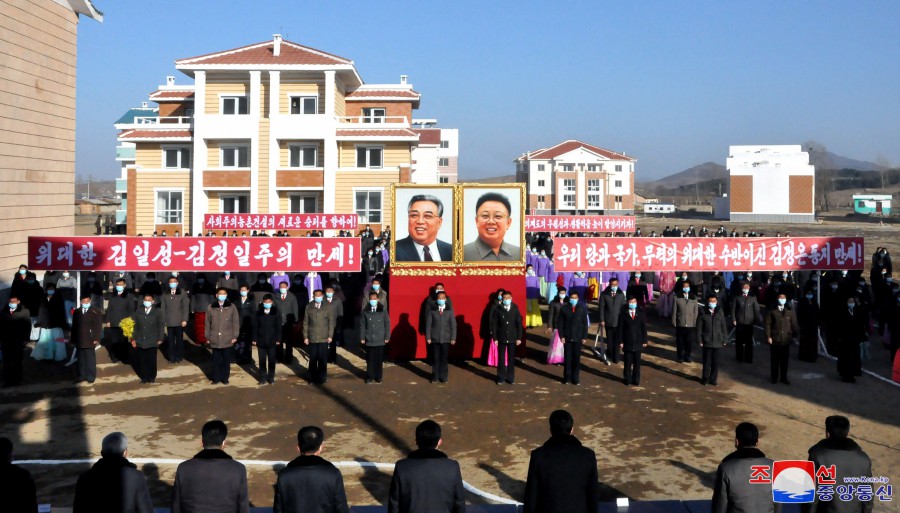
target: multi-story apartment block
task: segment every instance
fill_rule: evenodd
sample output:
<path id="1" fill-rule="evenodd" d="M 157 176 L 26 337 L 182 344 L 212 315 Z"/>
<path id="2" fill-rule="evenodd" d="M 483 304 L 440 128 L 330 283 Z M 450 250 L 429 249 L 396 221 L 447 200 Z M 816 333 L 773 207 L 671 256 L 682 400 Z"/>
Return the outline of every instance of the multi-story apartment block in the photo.
<path id="1" fill-rule="evenodd" d="M 287 41 L 276 35 L 273 40 L 225 51 L 175 61 L 177 69 L 194 79 L 193 86 L 175 85 L 173 76 L 148 98 L 160 106 L 157 116 L 146 119 L 136 115 L 132 123 L 120 127 L 119 142 L 135 144 L 135 162 L 126 167 L 127 233 L 134 234 L 158 231 L 200 233 L 205 213 L 358 213 L 361 224 L 370 224 L 376 231 L 391 218 L 390 184 L 412 181 L 412 149 L 420 144 L 420 135 L 411 129 L 412 111 L 419 108 L 420 96 L 402 74 L 399 84 L 364 84 L 352 60 Z"/>
<path id="2" fill-rule="evenodd" d="M 529 213 L 549 215 L 556 214 L 634 214 L 634 166 L 636 159 L 632 157 L 574 140 L 569 140 L 552 147 L 528 152 L 516 159 L 516 180 L 527 184 L 527 207 Z"/>
<path id="3" fill-rule="evenodd" d="M 730 220 L 744 222 L 815 223 L 814 199 L 815 195 L 815 168 L 810 163 L 809 153 L 803 151 L 800 145 L 770 145 L 766 146 L 730 146 L 726 164 L 729 174 Z"/>
<path id="4" fill-rule="evenodd" d="M 459 142 L 458 129 L 438 128 L 436 119 L 413 119 L 413 131 L 419 135 L 419 145 L 413 148 L 412 164 L 413 168 L 412 179 L 413 183 L 458 183 L 458 168 Z"/>

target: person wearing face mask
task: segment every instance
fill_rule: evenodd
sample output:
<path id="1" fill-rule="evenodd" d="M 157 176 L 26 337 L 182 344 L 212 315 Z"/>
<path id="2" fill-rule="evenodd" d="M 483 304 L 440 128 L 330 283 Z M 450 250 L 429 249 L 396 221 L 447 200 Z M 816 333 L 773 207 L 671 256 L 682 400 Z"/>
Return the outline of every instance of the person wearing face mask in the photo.
<path id="1" fill-rule="evenodd" d="M 425 308 L 425 312 L 432 310 L 438 306 L 436 302 L 437 296 L 440 292 L 446 292 L 446 288 L 442 282 L 435 283 L 433 291 L 426 301 Z M 453 302 L 449 295 L 446 295 L 446 305 L 448 308 L 453 309 Z M 421 323 L 424 327 L 424 315 L 421 320 Z"/>
<path id="2" fill-rule="evenodd" d="M 724 312 L 718 309 L 718 297 L 714 294 L 709 294 L 706 299 L 706 307 L 701 309 L 697 322 L 697 333 L 702 353 L 702 359 L 703 365 L 701 379 L 701 384 L 717 386 L 719 350 L 726 345 L 728 334 L 728 328 Z"/>
<path id="3" fill-rule="evenodd" d="M 678 363 L 691 363 L 691 355 L 693 342 L 697 332 L 697 321 L 699 310 L 699 304 L 692 290 L 691 282 L 687 280 L 681 280 L 681 289 L 677 289 L 675 294 L 671 322 L 676 331 L 676 355 Z"/>
<path id="4" fill-rule="evenodd" d="M 8 307 L 0 311 L 0 325 L 3 335 L 0 339 L 0 350 L 3 356 L 3 379 L 5 388 L 21 384 L 23 376 L 23 365 L 24 347 L 30 338 L 32 325 L 30 312 L 24 307 L 16 296 L 11 295 L 8 301 Z"/>
<path id="5" fill-rule="evenodd" d="M 526 316 L 525 320 L 527 328 L 538 327 L 543 326 L 543 320 L 539 300 L 541 296 L 541 289 L 540 278 L 536 275 L 532 266 L 527 266 L 525 279 L 526 285 Z"/>
<path id="6" fill-rule="evenodd" d="M 96 272 L 85 273 L 81 273 L 81 287 L 79 296 L 89 295 L 93 305 L 103 305 L 103 288 L 98 277 Z"/>
<path id="7" fill-rule="evenodd" d="M 324 303 L 325 299 L 324 293 L 321 289 L 313 290 L 313 301 L 308 304 L 305 314 L 305 321 L 303 327 L 304 345 L 308 348 L 310 381 L 313 384 L 325 384 L 327 380 L 327 357 L 328 345 L 332 340 L 335 323 L 333 309 Z"/>
<path id="8" fill-rule="evenodd" d="M 62 299 L 56 292 L 55 284 L 46 285 L 46 292 L 42 294 L 39 305 L 39 314 L 35 325 L 40 331 L 39 336 L 31 355 L 35 360 L 45 360 L 62 361 L 66 359 L 66 349 L 65 344 L 57 342 L 65 339 L 63 330 L 67 327 L 65 309 Z"/>
<path id="9" fill-rule="evenodd" d="M 212 352 L 212 359 L 211 384 L 229 384 L 231 356 L 230 352 L 237 341 L 240 334 L 240 316 L 235 306 L 227 299 L 227 289 L 219 288 L 216 292 L 216 300 L 207 307 L 205 319 L 205 330 L 209 346 Z"/>
<path id="10" fill-rule="evenodd" d="M 18 296 L 23 306 L 32 314 L 32 325 L 37 322 L 40 309 L 41 300 L 44 294 L 44 289 L 37 283 L 36 276 L 33 272 L 28 271 L 25 276 L 25 281 L 24 285 L 20 287 Z M 37 331 L 32 332 L 31 339 L 36 341 Z"/>
<path id="11" fill-rule="evenodd" d="M 195 344 L 201 345 L 205 345 L 207 341 L 205 327 L 205 320 L 207 308 L 214 300 L 215 293 L 216 289 L 221 287 L 214 287 L 212 283 L 208 281 L 205 273 L 197 273 L 196 280 L 192 286 L 190 296 L 190 307 L 191 313 L 194 317 L 194 326 L 192 339 Z"/>
<path id="12" fill-rule="evenodd" d="M 250 292 L 263 294 L 268 293 L 273 294 L 275 293 L 275 289 L 269 281 L 266 273 L 258 273 L 256 277 L 256 281 L 251 285 Z"/>
<path id="13" fill-rule="evenodd" d="M 765 331 L 767 340 L 770 347 L 771 380 L 772 384 L 779 382 L 790 385 L 787 375 L 790 345 L 799 335 L 798 323 L 794 311 L 790 308 L 785 293 L 780 293 L 776 299 L 776 307 L 768 311 L 765 323 Z"/>
<path id="14" fill-rule="evenodd" d="M 639 306 L 638 298 L 628 296 L 627 305 L 620 314 L 619 326 L 620 328 L 617 332 L 617 343 L 623 352 L 624 361 L 623 376 L 623 382 L 628 386 L 640 386 L 640 378 L 641 358 L 643 350 L 649 346 L 647 331 L 645 311 Z"/>
<path id="15" fill-rule="evenodd" d="M 294 338 L 293 337 L 296 323 L 300 322 L 300 318 L 299 303 L 297 299 L 290 291 L 287 283 L 280 283 L 278 291 L 273 296 L 274 302 L 281 317 L 282 334 L 280 338 L 281 344 L 276 351 L 279 361 L 286 365 L 290 365 L 293 359 Z"/>
<path id="16" fill-rule="evenodd" d="M 798 356 L 801 361 L 814 362 L 817 360 L 818 352 L 818 332 L 822 322 L 819 306 L 813 290 L 809 288 L 804 292 L 803 298 L 797 303 L 797 317 L 800 331 Z"/>
<path id="17" fill-rule="evenodd" d="M 259 365 L 259 385 L 274 384 L 276 367 L 276 347 L 281 344 L 284 331 L 282 325 L 282 318 L 273 296 L 269 294 L 265 294 L 262 301 L 252 316 L 250 335 L 252 346 L 256 346 Z"/>
<path id="18" fill-rule="evenodd" d="M 454 311 L 446 305 L 446 293 L 442 292 L 437 295 L 437 308 L 427 313 L 426 318 L 426 331 L 425 336 L 426 342 L 430 347 L 432 359 L 432 374 L 431 383 L 441 382 L 445 384 L 448 380 L 448 361 L 449 347 L 456 344 L 457 324 Z"/>
<path id="19" fill-rule="evenodd" d="M 569 295 L 569 304 L 562 307 L 559 315 L 560 337 L 565 347 L 563 384 L 580 385 L 580 360 L 583 344 L 588 335 L 589 325 L 586 305 L 580 299 L 578 293 L 570 290 Z"/>
<path id="20" fill-rule="evenodd" d="M 497 385 L 505 383 L 514 384 L 515 374 L 515 355 L 516 347 L 520 345 L 524 339 L 523 319 L 517 305 L 512 303 L 512 294 L 505 290 L 500 307 L 494 310 L 491 320 L 491 336 L 497 347 L 497 371 Z"/>
<path id="21" fill-rule="evenodd" d="M 90 295 L 82 295 L 81 300 L 81 306 L 74 311 L 71 338 L 71 342 L 77 352 L 77 374 L 76 383 L 87 382 L 92 384 L 96 379 L 96 348 L 102 339 L 102 327 L 103 313 L 97 308 L 92 306 Z"/>
<path id="22" fill-rule="evenodd" d="M 24 264 L 19 266 L 17 273 L 14 276 L 10 288 L 10 294 L 15 296 L 21 300 L 24 289 L 27 283 L 27 279 L 28 267 Z"/>
<path id="23" fill-rule="evenodd" d="M 380 251 L 377 251 L 373 248 L 368 250 L 362 261 L 362 268 L 368 277 L 372 277 L 381 274 L 384 268 L 383 258 Z"/>
<path id="24" fill-rule="evenodd" d="M 732 298 L 730 316 L 735 327 L 735 342 L 736 358 L 738 362 L 752 363 L 754 342 L 753 338 L 754 330 L 754 325 L 760 318 L 760 307 L 756 297 L 752 292 L 750 283 L 746 280 L 739 283 L 739 293 Z"/>
<path id="25" fill-rule="evenodd" d="M 374 293 L 378 294 L 379 302 L 387 308 L 388 306 L 388 294 L 382 285 L 382 279 L 379 277 L 375 277 L 372 281 L 371 285 L 364 291 L 364 297 L 368 297 L 370 293 Z"/>
<path id="26" fill-rule="evenodd" d="M 121 321 L 134 314 L 136 305 L 134 296 L 123 277 L 115 280 L 113 291 L 109 297 L 106 314 L 106 337 L 107 349 L 111 359 L 114 363 L 120 360 L 126 361 L 128 353 L 126 340 L 121 327 Z"/>
<path id="27" fill-rule="evenodd" d="M 159 281 L 157 281 L 155 272 L 148 272 L 146 275 L 146 279 L 140 287 L 139 294 L 142 296 L 149 294 L 154 296 L 157 300 L 162 294 L 162 287 Z"/>
<path id="28" fill-rule="evenodd" d="M 314 298 L 314 290 L 321 290 L 323 287 L 322 277 L 316 272 L 309 272 L 304 278 L 304 285 L 309 293 L 308 298 L 308 302 L 312 302 Z"/>
<path id="29" fill-rule="evenodd" d="M 344 304 L 340 296 L 336 296 L 337 285 L 331 285 L 325 288 L 325 299 L 323 303 L 332 308 L 334 317 L 334 331 L 332 335 L 332 340 L 329 344 L 328 353 L 328 363 L 335 364 L 337 359 L 337 348 L 343 344 L 344 317 Z"/>
<path id="30" fill-rule="evenodd" d="M 310 296 L 309 292 L 304 284 L 304 279 L 303 274 L 297 273 L 292 276 L 292 282 L 289 291 L 294 295 L 298 302 L 298 306 L 301 313 L 305 311 L 306 305 L 308 304 Z"/>
<path id="31" fill-rule="evenodd" d="M 365 347 L 367 368 L 366 369 L 366 384 L 383 382 L 383 366 L 385 346 L 389 343 L 390 335 L 390 319 L 386 308 L 379 302 L 377 294 L 373 292 L 369 296 L 366 304 L 361 311 L 359 324 L 360 342 Z M 439 300 L 442 308 L 446 300 Z"/>
<path id="32" fill-rule="evenodd" d="M 67 324 L 71 327 L 72 321 L 72 311 L 74 310 L 77 299 L 77 282 L 74 276 L 68 271 L 64 271 L 61 278 L 57 281 L 57 294 L 60 294 L 63 299 L 65 307 L 67 319 Z"/>
<path id="33" fill-rule="evenodd" d="M 283 283 L 290 287 L 290 277 L 286 275 L 285 271 L 277 271 L 269 278 L 269 282 L 276 293 L 282 283 Z"/>
<path id="34" fill-rule="evenodd" d="M 233 303 L 237 309 L 240 317 L 240 333 L 238 342 L 235 346 L 235 350 L 236 362 L 240 365 L 244 365 L 253 364 L 252 351 L 253 321 L 258 309 L 260 302 L 257 301 L 255 296 L 249 292 L 249 286 L 245 284 L 241 284 L 238 289 L 237 298 Z"/>
<path id="35" fill-rule="evenodd" d="M 619 360 L 618 345 L 616 341 L 618 338 L 619 321 L 622 310 L 626 307 L 626 295 L 623 291 L 619 289 L 619 280 L 616 278 L 611 278 L 608 286 L 600 295 L 598 307 L 600 320 L 600 329 L 605 329 L 606 341 L 606 362 L 618 364 Z"/>
<path id="36" fill-rule="evenodd" d="M 156 305 L 155 298 L 152 294 L 142 295 L 142 303 L 133 314 L 134 326 L 131 345 L 136 349 L 135 363 L 137 372 L 142 384 L 154 384 L 157 376 L 157 352 L 165 337 L 165 320 L 160 310 Z"/>
<path id="37" fill-rule="evenodd" d="M 629 297 L 635 297 L 638 301 L 639 306 L 643 307 L 650 300 L 647 285 L 644 279 L 642 271 L 635 271 L 629 281 L 626 292 Z"/>
<path id="38" fill-rule="evenodd" d="M 585 302 L 587 299 L 588 280 L 583 272 L 576 272 L 568 278 L 566 286 L 567 289 L 570 293 L 574 292 L 578 293 L 579 298 L 585 298 Z"/>
<path id="39" fill-rule="evenodd" d="M 236 303 L 239 299 L 240 282 L 235 274 L 230 272 L 224 272 L 219 275 L 213 288 L 211 283 L 209 289 L 208 294 L 212 295 L 214 293 L 214 289 L 221 288 L 228 290 L 229 299 Z M 204 275 L 204 281 L 207 279 Z M 207 305 L 211 299 L 206 302 Z"/>
<path id="40" fill-rule="evenodd" d="M 190 301 L 186 293 L 181 290 L 177 276 L 169 276 L 166 291 L 160 298 L 160 309 L 167 328 L 165 357 L 172 364 L 180 363 L 184 357 L 184 340 L 183 333 L 189 319 L 190 309 Z"/>
<path id="41" fill-rule="evenodd" d="M 838 338 L 836 351 L 838 360 L 837 365 L 838 372 L 842 380 L 849 383 L 855 383 L 855 378 L 861 375 L 860 345 L 868 339 L 868 315 L 860 308 L 856 297 L 851 296 L 846 298 L 845 308 L 840 311 L 837 322 L 838 330 Z"/>

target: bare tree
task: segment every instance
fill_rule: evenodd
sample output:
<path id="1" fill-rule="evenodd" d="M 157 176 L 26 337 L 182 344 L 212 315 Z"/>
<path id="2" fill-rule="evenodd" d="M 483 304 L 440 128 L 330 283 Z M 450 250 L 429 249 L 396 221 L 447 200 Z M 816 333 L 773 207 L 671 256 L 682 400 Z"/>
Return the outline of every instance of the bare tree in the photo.
<path id="1" fill-rule="evenodd" d="M 881 188 L 884 189 L 888 186 L 888 178 L 891 168 L 891 163 L 889 159 L 883 155 L 879 155 L 876 159 L 875 162 L 879 167 L 878 171 L 881 179 Z"/>

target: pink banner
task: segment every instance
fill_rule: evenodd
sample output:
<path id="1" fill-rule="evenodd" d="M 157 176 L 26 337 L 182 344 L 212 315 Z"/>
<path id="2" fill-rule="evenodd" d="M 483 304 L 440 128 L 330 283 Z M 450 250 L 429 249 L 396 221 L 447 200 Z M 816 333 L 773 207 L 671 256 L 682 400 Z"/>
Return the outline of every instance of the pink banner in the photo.
<path id="1" fill-rule="evenodd" d="M 358 226 L 358 214 L 205 214 L 203 230 L 214 230 L 356 230 Z"/>
<path id="2" fill-rule="evenodd" d="M 634 232 L 636 228 L 635 216 L 586 216 L 564 215 L 549 216 L 545 215 L 526 215 L 525 228 L 526 232 Z"/>
<path id="3" fill-rule="evenodd" d="M 862 237 L 792 237 L 740 238 L 666 238 L 631 237 L 627 238 L 554 238 L 554 262 L 556 271 L 654 271 L 799 270 L 830 270 L 834 269 L 863 270 L 865 261 Z"/>
<path id="4" fill-rule="evenodd" d="M 225 238 L 203 237 L 96 237 L 28 237 L 28 266 L 34 270 L 70 270 L 103 271 L 118 270 L 135 271 L 139 270 L 154 271 L 186 270 L 207 271 L 287 271 L 360 272 L 360 240 L 354 237 L 336 238 L 312 237 L 233 237 Z"/>

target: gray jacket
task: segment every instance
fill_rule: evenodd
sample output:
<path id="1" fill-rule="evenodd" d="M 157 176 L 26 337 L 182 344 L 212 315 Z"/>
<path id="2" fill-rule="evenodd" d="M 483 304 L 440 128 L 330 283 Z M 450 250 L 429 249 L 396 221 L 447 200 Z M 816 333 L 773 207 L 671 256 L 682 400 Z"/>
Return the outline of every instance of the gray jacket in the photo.
<path id="1" fill-rule="evenodd" d="M 745 297 L 742 293 L 733 297 L 731 304 L 731 316 L 733 321 L 740 325 L 752 325 L 756 323 L 760 316 L 760 308 L 756 298 L 752 293 Z"/>
<path id="2" fill-rule="evenodd" d="M 299 322 L 299 306 L 295 295 L 288 291 L 284 299 L 282 299 L 280 290 L 273 294 L 274 302 L 282 317 L 282 325 L 288 324 L 293 325 L 294 323 Z M 260 294 L 260 302 L 261 300 L 262 294 Z"/>
<path id="3" fill-rule="evenodd" d="M 161 310 L 167 327 L 180 327 L 182 322 L 187 322 L 189 317 L 190 309 L 190 301 L 188 295 L 180 289 L 176 289 L 175 294 L 171 294 L 171 290 L 165 292 L 160 298 Z"/>
<path id="4" fill-rule="evenodd" d="M 606 326 L 616 328 L 622 310 L 625 306 L 626 302 L 626 296 L 625 292 L 618 289 L 613 297 L 611 289 L 607 288 L 600 296 L 599 303 L 600 322 L 606 324 Z"/>
<path id="5" fill-rule="evenodd" d="M 817 471 L 821 466 L 830 467 L 834 464 L 836 485 L 844 485 L 844 479 L 850 477 L 872 477 L 871 462 L 869 457 L 856 442 L 848 438 L 825 438 L 809 449 L 808 459 L 814 462 L 814 466 Z M 835 495 L 831 501 L 824 501 L 820 502 L 817 494 L 814 503 L 801 505 L 801 511 L 812 513 L 832 512 L 837 513 L 870 513 L 873 508 L 873 500 L 862 502 L 855 493 L 851 501 L 842 501 Z M 877 490 L 881 485 L 873 482 L 873 491 Z"/>
<path id="6" fill-rule="evenodd" d="M 726 457 L 719 465 L 716 474 L 712 503 L 712 513 L 773 513 L 781 511 L 781 505 L 773 502 L 772 490 L 771 486 L 749 483 L 752 471 L 751 466 L 761 465 L 772 468 L 773 460 L 765 457 L 764 453 L 755 448 L 740 448 Z"/>
<path id="7" fill-rule="evenodd" d="M 384 345 L 386 341 L 390 339 L 390 321 L 388 313 L 384 306 L 379 303 L 373 313 L 372 307 L 368 305 L 364 307 L 360 315 L 359 330 L 360 338 L 364 340 L 366 345 L 370 347 L 379 347 Z"/>
<path id="8" fill-rule="evenodd" d="M 335 326 L 334 309 L 326 304 L 323 301 L 317 309 L 317 303 L 313 301 L 307 304 L 305 315 L 305 320 L 303 326 L 303 332 L 304 340 L 308 340 L 311 343 L 325 343 L 327 338 L 332 338 Z"/>
<path id="9" fill-rule="evenodd" d="M 221 308 L 217 300 L 207 307 L 205 322 L 206 335 L 210 347 L 214 349 L 225 349 L 233 346 L 232 341 L 238 339 L 240 332 L 240 315 L 236 307 L 230 302 L 226 300 Z"/>
<path id="10" fill-rule="evenodd" d="M 700 345 L 707 348 L 720 348 L 725 345 L 728 337 L 728 326 L 725 317 L 725 313 L 721 311 L 717 311 L 713 314 L 710 313 L 708 308 L 703 308 L 699 315 L 697 323 L 697 332 Z"/>
<path id="11" fill-rule="evenodd" d="M 696 327 L 699 310 L 699 305 L 695 297 L 686 298 L 681 294 L 674 297 L 674 306 L 672 314 L 672 324 L 676 327 Z"/>
<path id="12" fill-rule="evenodd" d="M 457 323 L 455 317 L 454 311 L 446 307 L 442 313 L 437 309 L 431 311 L 426 314 L 426 340 L 435 343 L 448 343 L 456 340 L 457 332 Z"/>

